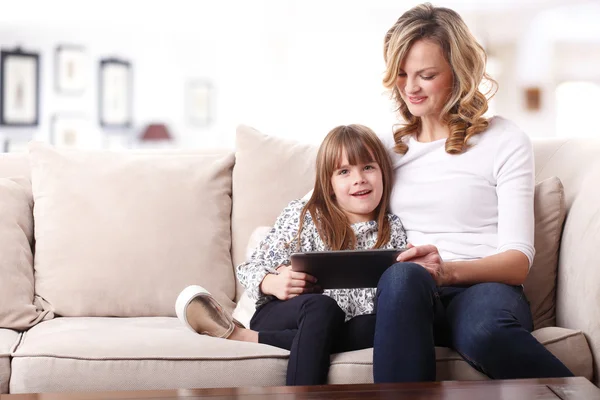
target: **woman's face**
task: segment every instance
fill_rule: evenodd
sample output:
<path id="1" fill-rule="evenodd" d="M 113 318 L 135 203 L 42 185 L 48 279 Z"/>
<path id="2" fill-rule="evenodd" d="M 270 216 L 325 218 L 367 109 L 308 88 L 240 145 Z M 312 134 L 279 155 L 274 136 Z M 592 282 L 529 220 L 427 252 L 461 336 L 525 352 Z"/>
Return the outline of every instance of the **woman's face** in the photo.
<path id="1" fill-rule="evenodd" d="M 396 85 L 411 114 L 417 117 L 430 117 L 439 118 L 441 112 L 452 92 L 453 80 L 453 72 L 451 67 L 444 57 L 440 46 L 435 42 L 428 40 L 419 40 L 414 43 L 409 50 L 404 61 L 400 66 L 399 74 L 396 81 Z"/>

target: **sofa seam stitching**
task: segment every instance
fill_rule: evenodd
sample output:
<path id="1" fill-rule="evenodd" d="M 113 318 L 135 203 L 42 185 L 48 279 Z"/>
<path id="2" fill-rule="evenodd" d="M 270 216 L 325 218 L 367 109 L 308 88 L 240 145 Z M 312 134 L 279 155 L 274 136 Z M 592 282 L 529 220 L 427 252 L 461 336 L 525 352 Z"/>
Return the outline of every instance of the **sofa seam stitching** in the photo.
<path id="1" fill-rule="evenodd" d="M 536 177 L 540 175 L 545 170 L 547 165 L 562 148 L 563 147 L 573 139 L 568 139 L 559 146 L 546 161 L 546 162 L 540 171 L 535 174 Z"/>
<path id="2" fill-rule="evenodd" d="M 575 331 L 577 332 L 570 333 L 565 335 L 558 338 L 549 339 L 549 340 L 541 342 L 540 343 L 545 346 L 546 345 L 554 344 L 554 343 L 571 338 L 579 335 L 583 333 L 580 331 Z"/>
<path id="3" fill-rule="evenodd" d="M 97 358 L 92 358 L 68 356 L 63 356 L 47 354 L 27 355 L 17 355 L 12 358 L 16 359 L 21 358 L 48 358 L 65 359 L 87 361 L 239 361 L 261 359 L 269 358 L 272 359 L 284 359 L 288 357 L 288 355 L 276 356 L 270 356 L 266 357 L 262 356 L 255 356 L 221 359 L 217 358 L 213 359 L 201 358 L 180 358 L 158 357 L 132 358 L 115 357 Z"/>

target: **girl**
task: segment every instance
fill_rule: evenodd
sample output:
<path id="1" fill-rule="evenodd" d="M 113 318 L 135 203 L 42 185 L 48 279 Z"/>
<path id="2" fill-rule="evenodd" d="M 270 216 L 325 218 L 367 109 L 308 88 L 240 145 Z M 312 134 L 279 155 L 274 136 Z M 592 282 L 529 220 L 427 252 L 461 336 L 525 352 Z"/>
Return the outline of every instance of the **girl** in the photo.
<path id="1" fill-rule="evenodd" d="M 317 154 L 315 183 L 312 195 L 308 201 L 294 200 L 283 211 L 276 221 L 274 227 L 254 252 L 249 261 L 237 266 L 237 275 L 250 297 L 256 300 L 257 309 L 250 323 L 250 329 L 244 329 L 233 320 L 207 291 L 197 286 L 188 287 L 179 296 L 176 307 L 178 316 L 185 324 L 198 333 L 235 340 L 263 343 L 290 350 L 287 374 L 287 385 L 326 384 L 331 353 L 372 347 L 375 327 L 374 303 L 376 288 L 324 290 L 323 294 L 313 276 L 292 271 L 290 257 L 293 252 L 381 248 L 397 249 L 406 247 L 406 237 L 400 219 L 387 211 L 391 191 L 392 167 L 387 150 L 371 130 L 361 125 L 338 126 L 327 134 Z"/>

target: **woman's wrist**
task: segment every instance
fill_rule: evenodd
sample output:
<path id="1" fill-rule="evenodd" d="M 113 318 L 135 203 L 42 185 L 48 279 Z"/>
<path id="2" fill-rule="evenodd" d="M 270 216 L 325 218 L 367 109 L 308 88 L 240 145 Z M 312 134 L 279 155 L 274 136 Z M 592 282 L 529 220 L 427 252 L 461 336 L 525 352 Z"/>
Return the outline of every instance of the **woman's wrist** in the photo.
<path id="1" fill-rule="evenodd" d="M 458 284 L 459 280 L 459 278 L 457 275 L 457 270 L 456 266 L 457 266 L 455 262 L 444 262 L 444 266 L 443 267 L 445 274 L 445 282 L 444 286 L 450 286 Z"/>

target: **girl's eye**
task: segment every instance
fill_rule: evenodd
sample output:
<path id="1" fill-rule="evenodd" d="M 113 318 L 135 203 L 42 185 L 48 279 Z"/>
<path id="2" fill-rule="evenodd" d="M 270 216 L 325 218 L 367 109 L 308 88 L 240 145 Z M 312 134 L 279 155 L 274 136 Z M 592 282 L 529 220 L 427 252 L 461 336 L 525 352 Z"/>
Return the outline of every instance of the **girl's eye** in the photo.
<path id="1" fill-rule="evenodd" d="M 370 165 L 368 165 L 364 167 L 365 170 L 369 170 L 374 169 L 374 166 Z"/>
<path id="2" fill-rule="evenodd" d="M 432 76 L 422 76 L 420 77 L 424 80 L 431 80 L 435 78 L 435 75 L 430 75 Z"/>
<path id="3" fill-rule="evenodd" d="M 342 169 L 344 170 L 340 170 L 338 174 L 341 175 L 345 174 L 349 171 L 346 169 Z"/>

